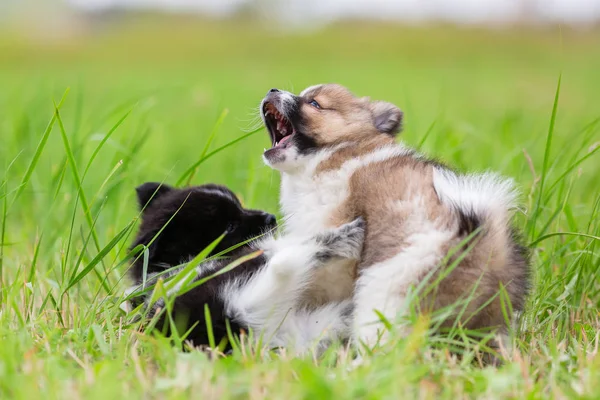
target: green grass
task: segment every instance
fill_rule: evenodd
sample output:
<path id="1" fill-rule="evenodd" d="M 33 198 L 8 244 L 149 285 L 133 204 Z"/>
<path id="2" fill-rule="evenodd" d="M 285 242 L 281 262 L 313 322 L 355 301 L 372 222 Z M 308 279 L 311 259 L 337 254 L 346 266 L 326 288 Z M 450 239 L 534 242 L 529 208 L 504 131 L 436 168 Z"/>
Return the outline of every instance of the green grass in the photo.
<path id="1" fill-rule="evenodd" d="M 0 350 L 0 398 L 267 398 L 271 399 L 358 398 L 598 398 L 600 394 L 599 320 L 600 160 L 600 36 L 597 31 L 492 31 L 445 28 L 413 28 L 349 23 L 300 35 L 287 35 L 243 22 L 165 21 L 141 19 L 124 30 L 115 25 L 95 36 L 88 32 L 61 39 L 10 32 L 0 36 L 3 53 L 0 68 L 0 262 L 1 277 Z M 340 82 L 359 94 L 395 102 L 405 111 L 404 141 L 465 170 L 494 170 L 514 178 L 522 191 L 523 208 L 516 218 L 533 250 L 535 288 L 515 335 L 516 347 L 502 368 L 479 368 L 471 345 L 460 360 L 448 353 L 457 344 L 427 335 L 427 320 L 416 317 L 411 337 L 394 341 L 391 351 L 374 353 L 365 366 L 348 372 L 346 352 L 332 351 L 319 360 L 272 354 L 243 345 L 229 358 L 213 360 L 203 352 L 182 353 L 165 339 L 144 332 L 118 309 L 121 290 L 126 286 L 127 250 L 138 215 L 133 187 L 148 180 L 197 184 L 214 181 L 230 186 L 248 206 L 277 212 L 279 176 L 261 163 L 261 154 L 268 141 L 263 131 L 257 131 L 256 105 L 271 86 L 297 90 L 322 81 Z"/>

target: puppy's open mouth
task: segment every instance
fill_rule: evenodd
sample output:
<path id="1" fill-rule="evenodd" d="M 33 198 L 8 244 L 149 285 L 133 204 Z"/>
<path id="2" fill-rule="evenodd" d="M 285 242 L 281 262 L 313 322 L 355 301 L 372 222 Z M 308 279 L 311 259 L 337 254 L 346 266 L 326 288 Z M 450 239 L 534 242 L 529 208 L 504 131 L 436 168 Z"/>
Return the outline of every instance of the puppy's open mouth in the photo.
<path id="1" fill-rule="evenodd" d="M 266 102 L 263 107 L 263 113 L 267 129 L 271 137 L 272 144 L 272 148 L 286 148 L 295 132 L 295 129 L 290 121 L 270 102 Z"/>

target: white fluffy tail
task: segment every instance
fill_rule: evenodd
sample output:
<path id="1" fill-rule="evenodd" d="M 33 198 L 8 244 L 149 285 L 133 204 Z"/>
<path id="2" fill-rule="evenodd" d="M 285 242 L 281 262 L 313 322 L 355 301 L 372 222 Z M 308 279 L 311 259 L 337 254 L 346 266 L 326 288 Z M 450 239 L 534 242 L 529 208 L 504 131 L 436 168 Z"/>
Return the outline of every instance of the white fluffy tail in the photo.
<path id="1" fill-rule="evenodd" d="M 515 188 L 513 180 L 505 178 L 493 173 L 459 175 L 452 171 L 441 168 L 434 168 L 433 179 L 434 187 L 441 201 L 455 208 L 466 215 L 474 215 L 483 219 L 492 218 L 499 218 L 504 221 L 511 216 L 511 211 L 516 208 L 518 193 Z"/>

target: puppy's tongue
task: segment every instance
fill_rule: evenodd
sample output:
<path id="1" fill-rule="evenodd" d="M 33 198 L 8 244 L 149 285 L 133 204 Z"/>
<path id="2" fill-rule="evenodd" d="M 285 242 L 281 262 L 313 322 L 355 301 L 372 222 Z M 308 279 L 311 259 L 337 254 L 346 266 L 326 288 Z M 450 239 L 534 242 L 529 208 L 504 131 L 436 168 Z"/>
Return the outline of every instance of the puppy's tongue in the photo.
<path id="1" fill-rule="evenodd" d="M 292 136 L 291 134 L 284 137 L 280 140 L 276 146 L 277 147 L 286 147 L 285 144 L 290 141 L 290 140 Z"/>

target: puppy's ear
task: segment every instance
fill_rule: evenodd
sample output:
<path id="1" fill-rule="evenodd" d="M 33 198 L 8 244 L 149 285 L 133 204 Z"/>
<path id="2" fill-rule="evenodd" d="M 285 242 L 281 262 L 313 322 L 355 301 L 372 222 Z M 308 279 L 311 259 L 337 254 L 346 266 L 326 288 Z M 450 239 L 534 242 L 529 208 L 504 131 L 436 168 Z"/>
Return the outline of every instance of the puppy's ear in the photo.
<path id="1" fill-rule="evenodd" d="M 170 192 L 175 189 L 165 184 L 156 182 L 146 182 L 136 188 L 138 203 L 139 208 L 141 209 L 148 205 L 158 198 L 166 193 Z"/>
<path id="2" fill-rule="evenodd" d="M 394 104 L 382 101 L 374 101 L 370 103 L 370 107 L 373 117 L 373 123 L 379 132 L 394 136 L 400 132 L 402 128 L 403 114 L 401 110 L 396 106 Z"/>

